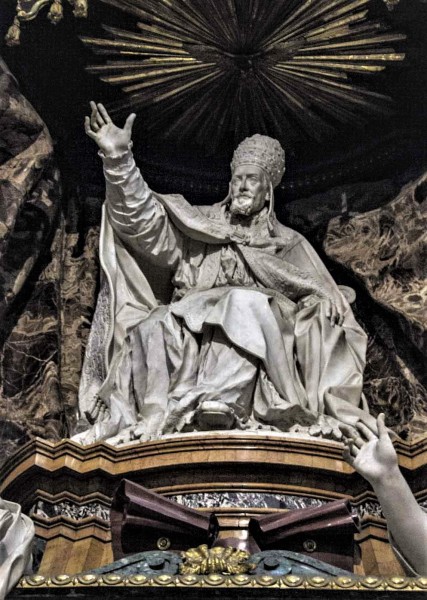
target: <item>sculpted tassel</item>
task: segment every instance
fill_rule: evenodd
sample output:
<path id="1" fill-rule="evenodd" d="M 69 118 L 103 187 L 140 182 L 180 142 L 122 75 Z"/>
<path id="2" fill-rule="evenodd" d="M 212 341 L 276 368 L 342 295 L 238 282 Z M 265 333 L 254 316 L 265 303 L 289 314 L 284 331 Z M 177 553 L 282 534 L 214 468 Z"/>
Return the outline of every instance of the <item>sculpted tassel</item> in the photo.
<path id="1" fill-rule="evenodd" d="M 51 6 L 48 14 L 48 18 L 52 23 L 56 25 L 63 17 L 63 9 L 62 5 L 61 0 L 54 0 L 53 4 Z"/>
<path id="2" fill-rule="evenodd" d="M 9 28 L 5 37 L 5 41 L 8 46 L 15 46 L 20 45 L 20 33 L 21 35 L 20 22 L 17 16 L 16 18 L 15 16 L 13 24 Z"/>

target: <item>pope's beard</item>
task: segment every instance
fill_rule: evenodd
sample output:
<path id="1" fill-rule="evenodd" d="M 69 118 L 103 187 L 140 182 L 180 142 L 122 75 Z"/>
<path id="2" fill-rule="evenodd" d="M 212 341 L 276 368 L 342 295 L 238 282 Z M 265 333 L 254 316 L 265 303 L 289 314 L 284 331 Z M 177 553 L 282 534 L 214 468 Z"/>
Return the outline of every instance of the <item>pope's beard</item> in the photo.
<path id="1" fill-rule="evenodd" d="M 249 216 L 254 213 L 259 211 L 261 209 L 257 209 L 254 207 L 255 201 L 254 203 L 255 197 L 251 194 L 240 194 L 234 197 L 233 196 L 230 206 L 230 213 L 234 215 Z"/>

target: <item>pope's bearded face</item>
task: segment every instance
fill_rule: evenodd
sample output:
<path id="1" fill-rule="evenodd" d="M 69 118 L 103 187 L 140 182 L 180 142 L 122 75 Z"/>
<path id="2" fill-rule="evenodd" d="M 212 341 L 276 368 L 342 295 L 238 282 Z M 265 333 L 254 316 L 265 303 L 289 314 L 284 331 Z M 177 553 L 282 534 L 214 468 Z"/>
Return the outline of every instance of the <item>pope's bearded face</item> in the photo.
<path id="1" fill-rule="evenodd" d="M 266 174 L 261 168 L 255 165 L 240 165 L 234 170 L 231 181 L 231 199 L 230 212 L 233 214 L 248 216 L 258 212 L 264 207 L 269 188 Z"/>

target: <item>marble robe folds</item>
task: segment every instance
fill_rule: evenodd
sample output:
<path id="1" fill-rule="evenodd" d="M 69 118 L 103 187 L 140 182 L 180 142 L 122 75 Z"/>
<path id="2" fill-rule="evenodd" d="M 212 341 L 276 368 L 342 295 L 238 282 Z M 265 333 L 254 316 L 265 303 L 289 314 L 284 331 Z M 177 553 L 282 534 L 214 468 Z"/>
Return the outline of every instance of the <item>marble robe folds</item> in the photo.
<path id="1" fill-rule="evenodd" d="M 103 279 L 87 349 L 80 390 L 80 409 L 83 414 L 91 408 L 95 396 L 102 399 L 109 411 L 101 411 L 95 426 L 75 438 L 84 444 L 114 436 L 126 428 L 142 439 L 156 438 L 164 434 L 197 430 L 199 410 L 205 400 L 219 400 L 231 409 L 235 429 L 265 429 L 286 431 L 295 424 L 311 425 L 323 414 L 353 426 L 359 420 L 376 429 L 362 394 L 363 371 L 365 363 L 366 337 L 348 305 L 342 326 L 332 327 L 326 315 L 328 299 L 340 294 L 336 284 L 311 246 L 300 234 L 280 224 L 272 213 L 265 208 L 253 218 L 250 226 L 232 225 L 226 202 L 211 206 L 192 207 L 179 195 L 161 196 L 151 191 L 142 178 L 130 151 L 119 157 L 103 157 L 107 191 L 101 234 L 100 251 Z"/>
<path id="2" fill-rule="evenodd" d="M 0 600 L 3 600 L 18 582 L 21 577 L 24 573 L 30 573 L 32 564 L 32 544 L 35 533 L 35 529 L 32 520 L 21 512 L 21 508 L 19 504 L 12 502 L 6 501 L 0 498 Z"/>

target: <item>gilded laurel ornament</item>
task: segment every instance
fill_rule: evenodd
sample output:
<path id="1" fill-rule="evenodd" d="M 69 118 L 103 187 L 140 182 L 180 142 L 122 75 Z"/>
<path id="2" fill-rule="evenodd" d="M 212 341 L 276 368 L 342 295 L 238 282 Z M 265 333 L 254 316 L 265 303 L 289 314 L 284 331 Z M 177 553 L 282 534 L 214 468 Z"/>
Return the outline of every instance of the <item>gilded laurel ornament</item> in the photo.
<path id="1" fill-rule="evenodd" d="M 41 10 L 48 6 L 47 17 L 54 26 L 61 21 L 64 15 L 63 0 L 17 0 L 16 15 L 12 24 L 9 28 L 5 37 L 5 41 L 8 46 L 15 46 L 20 44 L 21 34 L 21 23 L 35 19 Z M 80 18 L 86 18 L 88 13 L 88 0 L 67 0 L 72 8 L 73 16 Z"/>
<path id="2" fill-rule="evenodd" d="M 115 112 L 141 111 L 145 126 L 166 137 L 187 138 L 214 149 L 231 138 L 238 142 L 256 132 L 286 141 L 286 148 L 302 138 L 321 138 L 336 131 L 343 123 L 365 124 L 371 116 L 393 110 L 391 99 L 369 88 L 369 78 L 404 59 L 404 53 L 390 46 L 404 41 L 405 35 L 391 30 L 384 22 L 371 19 L 369 10 L 372 0 L 173 0 L 102 0 L 108 4 L 131 15 L 137 20 L 132 31 L 104 25 L 108 38 L 85 37 L 81 38 L 101 59 L 100 64 L 89 66 L 88 70 L 109 84 L 121 86 L 126 95 L 109 109 Z"/>
<path id="3" fill-rule="evenodd" d="M 180 574 L 185 575 L 201 575 L 223 573 L 221 574 L 235 575 L 248 573 L 254 566 L 248 562 L 250 555 L 245 551 L 229 547 L 215 547 L 209 549 L 207 545 L 201 545 L 196 548 L 193 548 L 181 553 L 183 560 L 180 566 Z"/>
<path id="4" fill-rule="evenodd" d="M 384 0 L 385 3 L 387 7 L 390 11 L 394 9 L 400 2 L 400 0 Z"/>

